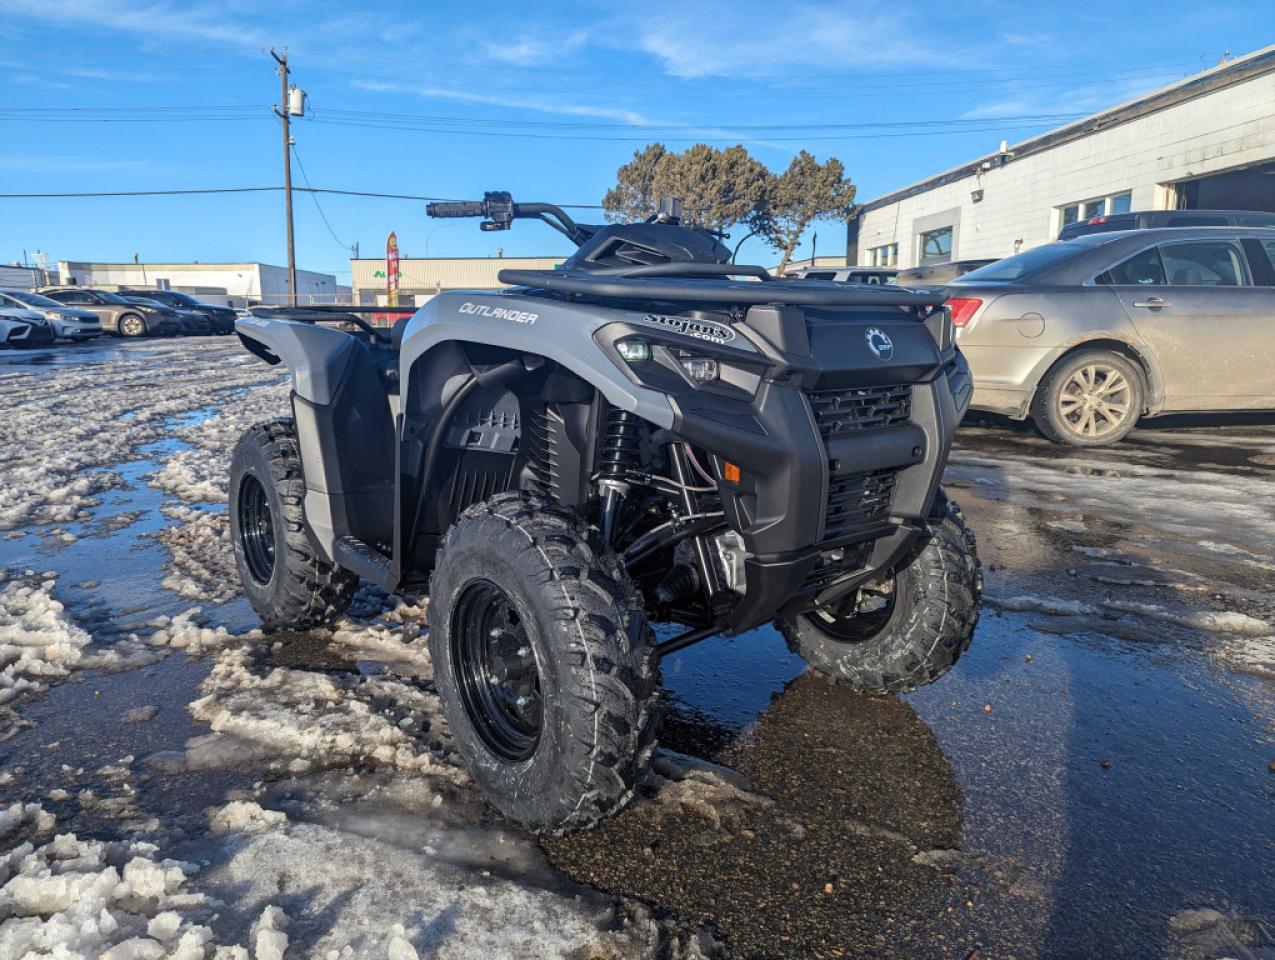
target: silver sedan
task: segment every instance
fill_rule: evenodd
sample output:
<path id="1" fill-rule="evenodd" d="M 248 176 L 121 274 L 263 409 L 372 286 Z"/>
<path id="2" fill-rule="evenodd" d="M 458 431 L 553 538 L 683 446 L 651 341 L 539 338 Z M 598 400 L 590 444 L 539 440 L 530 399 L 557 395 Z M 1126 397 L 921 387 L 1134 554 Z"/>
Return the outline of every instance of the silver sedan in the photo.
<path id="1" fill-rule="evenodd" d="M 960 348 L 968 360 L 976 383 L 972 407 L 1032 421 L 1053 441 L 1089 446 L 1113 443 L 1124 437 L 1140 418 L 1170 413 L 1275 409 L 1275 229 L 1222 227 L 1156 229 L 1094 234 L 1039 247 L 967 274 L 945 287 Z"/>
<path id="2" fill-rule="evenodd" d="M 103 335 L 101 323 L 96 314 L 66 305 L 36 293 L 18 289 L 0 288 L 0 307 L 10 307 L 29 310 L 42 315 L 55 338 L 83 342 Z"/>

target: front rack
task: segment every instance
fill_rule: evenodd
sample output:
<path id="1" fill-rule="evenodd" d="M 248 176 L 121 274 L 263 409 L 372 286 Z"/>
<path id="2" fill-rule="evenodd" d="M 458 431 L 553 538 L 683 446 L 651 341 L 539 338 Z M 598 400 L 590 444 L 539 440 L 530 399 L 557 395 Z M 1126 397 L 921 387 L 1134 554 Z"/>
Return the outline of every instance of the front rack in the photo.
<path id="1" fill-rule="evenodd" d="M 636 300 L 743 305 L 778 304 L 834 307 L 843 306 L 894 306 L 912 308 L 938 308 L 944 301 L 942 294 L 873 285 L 858 285 L 826 281 L 776 279 L 762 268 L 717 264 L 686 263 L 649 265 L 591 271 L 501 270 L 497 276 L 502 283 L 560 293 L 619 300 Z M 731 279 L 738 275 L 752 276 L 753 280 Z"/>

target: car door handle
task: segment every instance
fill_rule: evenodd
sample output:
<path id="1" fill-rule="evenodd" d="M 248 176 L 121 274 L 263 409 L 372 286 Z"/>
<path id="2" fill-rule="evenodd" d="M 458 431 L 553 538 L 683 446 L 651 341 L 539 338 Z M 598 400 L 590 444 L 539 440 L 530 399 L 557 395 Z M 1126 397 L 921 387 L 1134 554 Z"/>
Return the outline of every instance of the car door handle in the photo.
<path id="1" fill-rule="evenodd" d="M 1171 306 L 1170 302 L 1154 296 L 1144 300 L 1132 302 L 1134 307 L 1154 309 Z"/>

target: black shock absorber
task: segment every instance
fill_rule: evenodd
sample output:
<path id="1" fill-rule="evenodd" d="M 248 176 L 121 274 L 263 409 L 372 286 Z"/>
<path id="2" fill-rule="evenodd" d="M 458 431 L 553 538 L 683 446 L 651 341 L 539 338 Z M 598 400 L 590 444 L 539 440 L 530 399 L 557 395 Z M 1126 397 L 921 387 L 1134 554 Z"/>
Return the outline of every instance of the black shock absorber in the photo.
<path id="1" fill-rule="evenodd" d="M 602 526 L 603 542 L 609 544 L 612 540 L 615 524 L 619 509 L 629 489 L 627 479 L 629 472 L 640 468 L 640 419 L 633 413 L 612 407 L 608 416 L 607 430 L 600 451 L 598 484 L 603 493 Z"/>

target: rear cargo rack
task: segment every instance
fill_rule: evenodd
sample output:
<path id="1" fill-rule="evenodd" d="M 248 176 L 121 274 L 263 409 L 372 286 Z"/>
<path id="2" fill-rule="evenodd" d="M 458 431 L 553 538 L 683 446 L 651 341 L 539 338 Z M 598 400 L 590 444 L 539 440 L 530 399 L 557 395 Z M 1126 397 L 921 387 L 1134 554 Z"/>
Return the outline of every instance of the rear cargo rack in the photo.
<path id="1" fill-rule="evenodd" d="M 776 279 L 761 268 L 718 264 L 686 263 L 576 272 L 508 269 L 498 272 L 499 281 L 510 285 L 606 299 L 749 305 L 771 304 L 822 306 L 894 306 L 916 308 L 936 308 L 942 304 L 943 296 L 931 292 L 913 291 L 885 286 L 845 284 L 833 281 L 787 280 Z M 751 275 L 755 280 L 733 280 L 732 275 Z"/>

